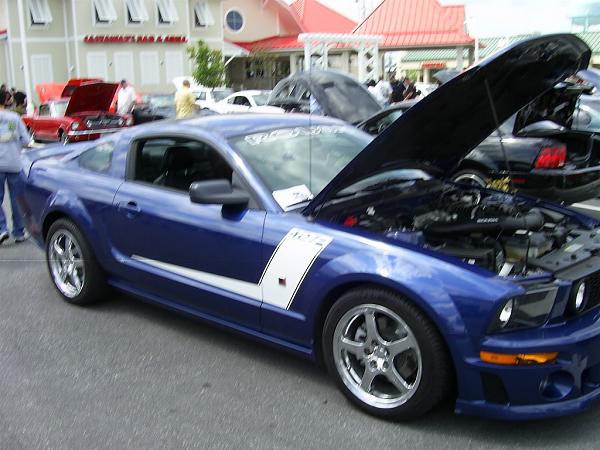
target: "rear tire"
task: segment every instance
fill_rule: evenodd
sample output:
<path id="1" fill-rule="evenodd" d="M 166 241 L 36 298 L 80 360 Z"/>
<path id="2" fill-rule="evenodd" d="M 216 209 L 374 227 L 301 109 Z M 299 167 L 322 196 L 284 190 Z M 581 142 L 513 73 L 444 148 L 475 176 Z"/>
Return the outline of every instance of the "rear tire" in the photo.
<path id="1" fill-rule="evenodd" d="M 54 285 L 65 301 L 77 305 L 85 305 L 93 303 L 101 299 L 107 291 L 105 275 L 98 263 L 89 244 L 77 226 L 71 221 L 67 219 L 59 219 L 51 225 L 47 235 L 46 244 L 46 258 L 50 277 Z"/>
<path id="2" fill-rule="evenodd" d="M 378 417 L 405 420 L 417 418 L 436 406 L 450 391 L 452 382 L 452 365 L 444 342 L 436 328 L 420 310 L 402 296 L 394 292 L 374 287 L 366 287 L 352 290 L 343 295 L 332 307 L 325 321 L 322 343 L 324 359 L 328 370 L 340 389 L 349 400 L 365 411 Z"/>

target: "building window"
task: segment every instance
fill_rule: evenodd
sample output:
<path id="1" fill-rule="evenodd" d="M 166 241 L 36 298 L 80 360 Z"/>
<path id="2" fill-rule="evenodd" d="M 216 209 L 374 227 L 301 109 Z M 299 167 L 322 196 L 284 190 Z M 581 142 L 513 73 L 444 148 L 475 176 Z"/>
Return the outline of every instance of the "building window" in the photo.
<path id="1" fill-rule="evenodd" d="M 227 26 L 231 31 L 235 32 L 239 32 L 243 28 L 244 24 L 244 20 L 242 15 L 239 11 L 235 10 L 231 10 L 227 12 L 225 19 Z"/>
<path id="2" fill-rule="evenodd" d="M 149 17 L 145 4 L 143 0 L 126 0 L 125 3 L 127 14 L 127 20 L 129 24 L 140 24 L 143 22 L 148 21 Z"/>
<path id="3" fill-rule="evenodd" d="M 195 20 L 195 27 L 206 27 L 213 26 L 215 22 L 211 11 L 209 5 L 208 0 L 201 0 L 195 2 L 194 6 Z"/>
<path id="4" fill-rule="evenodd" d="M 31 25 L 38 26 L 43 26 L 48 24 L 52 22 L 52 17 L 49 6 L 47 0 L 29 0 L 29 9 L 30 15 Z"/>
<path id="5" fill-rule="evenodd" d="M 171 24 L 178 21 L 179 17 L 175 6 L 173 0 L 156 0 L 158 19 L 158 24 Z"/>
<path id="6" fill-rule="evenodd" d="M 117 20 L 117 14 L 112 0 L 93 0 L 94 16 L 96 24 L 108 24 Z"/>

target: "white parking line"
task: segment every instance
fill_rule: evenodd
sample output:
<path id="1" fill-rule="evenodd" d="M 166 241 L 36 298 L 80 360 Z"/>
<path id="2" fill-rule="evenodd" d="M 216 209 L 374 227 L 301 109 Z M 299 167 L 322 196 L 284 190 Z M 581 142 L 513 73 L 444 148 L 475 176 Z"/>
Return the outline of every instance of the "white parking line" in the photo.
<path id="1" fill-rule="evenodd" d="M 589 210 L 600 212 L 600 206 L 596 206 L 580 203 L 577 203 L 570 205 L 572 207 Z"/>

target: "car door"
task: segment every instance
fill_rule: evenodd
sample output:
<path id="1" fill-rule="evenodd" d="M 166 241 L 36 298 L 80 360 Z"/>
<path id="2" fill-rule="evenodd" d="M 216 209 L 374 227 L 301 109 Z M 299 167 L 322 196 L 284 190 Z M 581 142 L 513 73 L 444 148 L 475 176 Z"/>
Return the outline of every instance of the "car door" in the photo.
<path id="1" fill-rule="evenodd" d="M 160 137 L 135 140 L 129 152 L 130 166 L 127 178 L 116 194 L 113 207 L 112 240 L 115 250 L 126 268 L 123 272 L 127 282 L 162 299 L 199 312 L 205 313 L 258 329 L 261 299 L 258 284 L 263 268 L 263 259 L 261 243 L 265 212 L 253 202 L 244 211 L 231 211 L 220 205 L 195 204 L 190 201 L 189 190 L 191 182 L 221 179 L 233 180 L 233 169 L 220 152 L 212 146 L 199 140 L 177 137 Z"/>
<path id="2" fill-rule="evenodd" d="M 32 130 L 36 139 L 47 140 L 51 140 L 55 138 L 52 135 L 50 126 L 52 121 L 50 105 L 48 102 L 44 104 L 40 105 L 37 114 L 32 122 Z"/>

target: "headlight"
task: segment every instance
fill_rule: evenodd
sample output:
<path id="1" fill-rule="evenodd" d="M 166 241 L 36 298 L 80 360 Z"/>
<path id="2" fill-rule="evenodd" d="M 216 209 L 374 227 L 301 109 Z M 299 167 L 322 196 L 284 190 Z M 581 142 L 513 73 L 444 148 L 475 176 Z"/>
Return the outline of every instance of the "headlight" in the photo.
<path id="1" fill-rule="evenodd" d="M 86 127 L 90 128 L 92 125 L 92 121 L 88 120 L 86 122 Z"/>
<path id="2" fill-rule="evenodd" d="M 493 332 L 504 331 L 535 327 L 543 325 L 546 321 L 554 305 L 557 292 L 557 287 L 553 285 L 549 286 L 538 286 L 529 289 L 527 293 L 521 296 L 512 298 L 503 303 L 497 312 L 493 321 L 487 332 Z"/>
<path id="3" fill-rule="evenodd" d="M 118 126 L 122 127 L 124 125 L 125 121 L 121 118 L 119 118 L 118 122 Z"/>
<path id="4" fill-rule="evenodd" d="M 73 130 L 77 130 L 80 126 L 80 123 L 78 122 L 73 122 L 71 125 L 71 129 Z"/>
<path id="5" fill-rule="evenodd" d="M 503 328 L 508 324 L 512 316 L 515 300 L 513 299 L 509 299 L 500 311 L 498 318 L 499 325 Z"/>
<path id="6" fill-rule="evenodd" d="M 586 307 L 588 302 L 589 293 L 587 287 L 587 283 L 585 280 L 581 280 L 573 284 L 570 295 L 569 300 L 566 307 L 565 314 L 567 316 L 574 316 L 578 314 L 583 311 Z"/>

